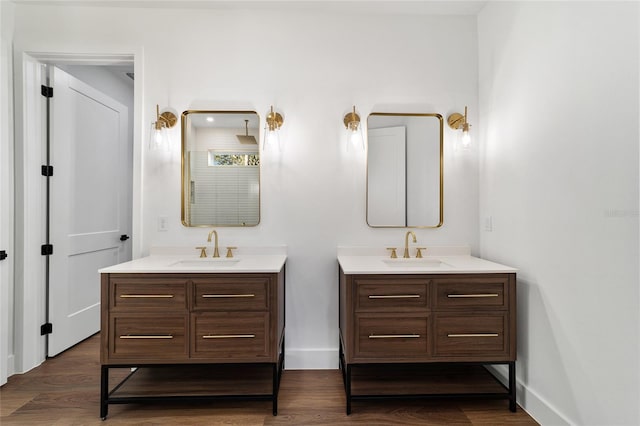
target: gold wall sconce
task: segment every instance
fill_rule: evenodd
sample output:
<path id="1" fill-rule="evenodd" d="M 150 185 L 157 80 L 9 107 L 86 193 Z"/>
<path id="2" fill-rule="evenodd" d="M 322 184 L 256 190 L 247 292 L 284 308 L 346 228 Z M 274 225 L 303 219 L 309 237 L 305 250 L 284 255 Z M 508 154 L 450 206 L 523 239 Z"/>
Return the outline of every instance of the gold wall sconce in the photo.
<path id="1" fill-rule="evenodd" d="M 362 129 L 360 117 L 356 112 L 355 106 L 353 106 L 352 112 L 347 113 L 344 117 L 343 122 L 347 131 L 347 149 L 350 150 L 351 148 L 364 150 L 364 141 L 362 133 Z"/>
<path id="2" fill-rule="evenodd" d="M 470 125 L 467 120 L 467 106 L 465 106 L 464 115 L 459 113 L 454 113 L 448 116 L 447 120 L 449 127 L 455 130 L 461 130 L 460 143 L 463 149 L 469 149 L 471 142 L 470 132 L 469 131 Z"/>
<path id="3" fill-rule="evenodd" d="M 160 114 L 159 105 L 156 105 L 156 121 L 152 123 L 149 143 L 150 149 L 157 150 L 169 150 L 169 138 L 168 129 L 173 128 L 177 122 L 177 118 L 175 114 L 170 111 L 165 111 Z"/>
<path id="4" fill-rule="evenodd" d="M 283 116 L 279 113 L 274 111 L 273 106 L 271 106 L 269 112 L 266 117 L 265 134 L 263 144 L 263 149 L 271 149 L 280 150 L 280 143 L 279 130 L 284 122 Z"/>

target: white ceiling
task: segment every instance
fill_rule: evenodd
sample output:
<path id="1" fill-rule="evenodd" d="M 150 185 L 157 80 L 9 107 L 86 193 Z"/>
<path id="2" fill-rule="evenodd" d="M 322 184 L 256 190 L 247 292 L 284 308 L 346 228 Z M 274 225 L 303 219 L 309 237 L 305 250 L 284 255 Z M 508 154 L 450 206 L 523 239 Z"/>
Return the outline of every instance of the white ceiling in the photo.
<path id="1" fill-rule="evenodd" d="M 219 9 L 259 9 L 288 10 L 337 11 L 343 13 L 394 14 L 453 15 L 477 15 L 487 2 L 487 0 L 450 0 L 446 1 L 426 0 L 285 0 L 143 0 L 11 0 L 15 3 L 33 5 L 57 5 L 125 7 L 160 8 L 178 8 L 185 9 L 196 8 Z"/>

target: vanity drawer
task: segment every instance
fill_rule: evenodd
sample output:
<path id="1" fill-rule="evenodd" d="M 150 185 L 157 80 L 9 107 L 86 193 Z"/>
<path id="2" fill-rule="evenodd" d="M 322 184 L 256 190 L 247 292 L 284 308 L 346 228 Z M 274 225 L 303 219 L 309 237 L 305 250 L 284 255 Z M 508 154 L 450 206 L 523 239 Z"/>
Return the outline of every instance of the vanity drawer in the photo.
<path id="1" fill-rule="evenodd" d="M 144 360 L 148 362 L 154 360 L 172 360 L 188 358 L 188 345 L 186 335 L 187 325 L 187 315 L 170 314 L 159 316 L 125 314 L 121 315 L 114 314 L 110 316 L 109 355 L 110 359 L 135 360 Z"/>
<path id="2" fill-rule="evenodd" d="M 356 315 L 356 327 L 357 333 L 355 345 L 355 357 L 398 358 L 409 358 L 417 356 L 425 357 L 428 352 L 428 316 L 403 316 L 379 314 L 377 315 Z"/>
<path id="3" fill-rule="evenodd" d="M 478 278 L 455 278 L 438 280 L 434 280 L 434 309 L 439 310 L 467 308 L 486 308 L 507 310 L 509 297 L 508 278 L 506 277 L 496 276 L 498 277 Z"/>
<path id="4" fill-rule="evenodd" d="M 392 312 L 401 309 L 404 311 L 426 311 L 428 307 L 428 280 L 392 279 L 388 280 L 372 279 L 358 279 L 356 282 L 356 293 L 355 298 L 356 308 L 356 312 L 374 311 L 377 312 Z"/>
<path id="5" fill-rule="evenodd" d="M 507 320 L 506 313 L 482 315 L 467 315 L 459 314 L 453 315 L 439 314 L 434 317 L 434 356 L 453 356 L 470 357 L 479 356 L 484 359 L 499 360 L 509 355 L 509 348 Z"/>
<path id="6" fill-rule="evenodd" d="M 226 313 L 203 312 L 191 314 L 191 328 L 192 332 L 191 345 L 191 358 L 220 358 L 229 359 L 237 362 L 256 361 L 269 356 L 269 343 L 270 337 L 269 330 L 270 322 L 268 313 L 252 312 L 237 312 L 231 316 Z"/>
<path id="7" fill-rule="evenodd" d="M 234 311 L 240 310 L 245 311 L 264 311 L 269 309 L 269 278 L 241 278 L 229 277 L 231 278 L 201 279 L 194 279 L 193 296 L 193 307 L 195 311 L 201 310 Z"/>
<path id="8" fill-rule="evenodd" d="M 186 297 L 186 282 L 178 283 L 160 279 L 156 280 L 146 279 L 113 279 L 110 288 L 110 308 L 112 311 L 121 310 L 141 311 L 142 310 L 184 310 L 187 308 Z"/>

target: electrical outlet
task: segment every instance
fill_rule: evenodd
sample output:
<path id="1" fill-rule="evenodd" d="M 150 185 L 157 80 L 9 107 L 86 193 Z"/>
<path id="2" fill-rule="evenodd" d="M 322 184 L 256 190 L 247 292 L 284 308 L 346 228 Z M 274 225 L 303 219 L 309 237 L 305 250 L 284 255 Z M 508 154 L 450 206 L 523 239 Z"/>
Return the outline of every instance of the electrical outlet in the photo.
<path id="1" fill-rule="evenodd" d="M 168 218 L 165 216 L 159 216 L 158 219 L 158 231 L 168 231 Z"/>

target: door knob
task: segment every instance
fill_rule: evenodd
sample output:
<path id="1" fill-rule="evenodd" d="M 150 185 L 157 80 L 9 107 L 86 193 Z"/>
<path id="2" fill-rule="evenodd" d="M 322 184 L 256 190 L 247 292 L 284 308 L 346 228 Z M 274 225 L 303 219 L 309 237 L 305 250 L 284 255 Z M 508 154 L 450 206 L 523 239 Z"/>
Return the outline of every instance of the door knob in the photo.
<path id="1" fill-rule="evenodd" d="M 7 258 L 7 254 L 5 250 L 1 250 L 0 253 L 0 260 L 5 260 Z"/>
<path id="2" fill-rule="evenodd" d="M 120 236 L 120 241 L 125 241 L 129 239 L 130 237 L 128 235 L 124 234 Z"/>

